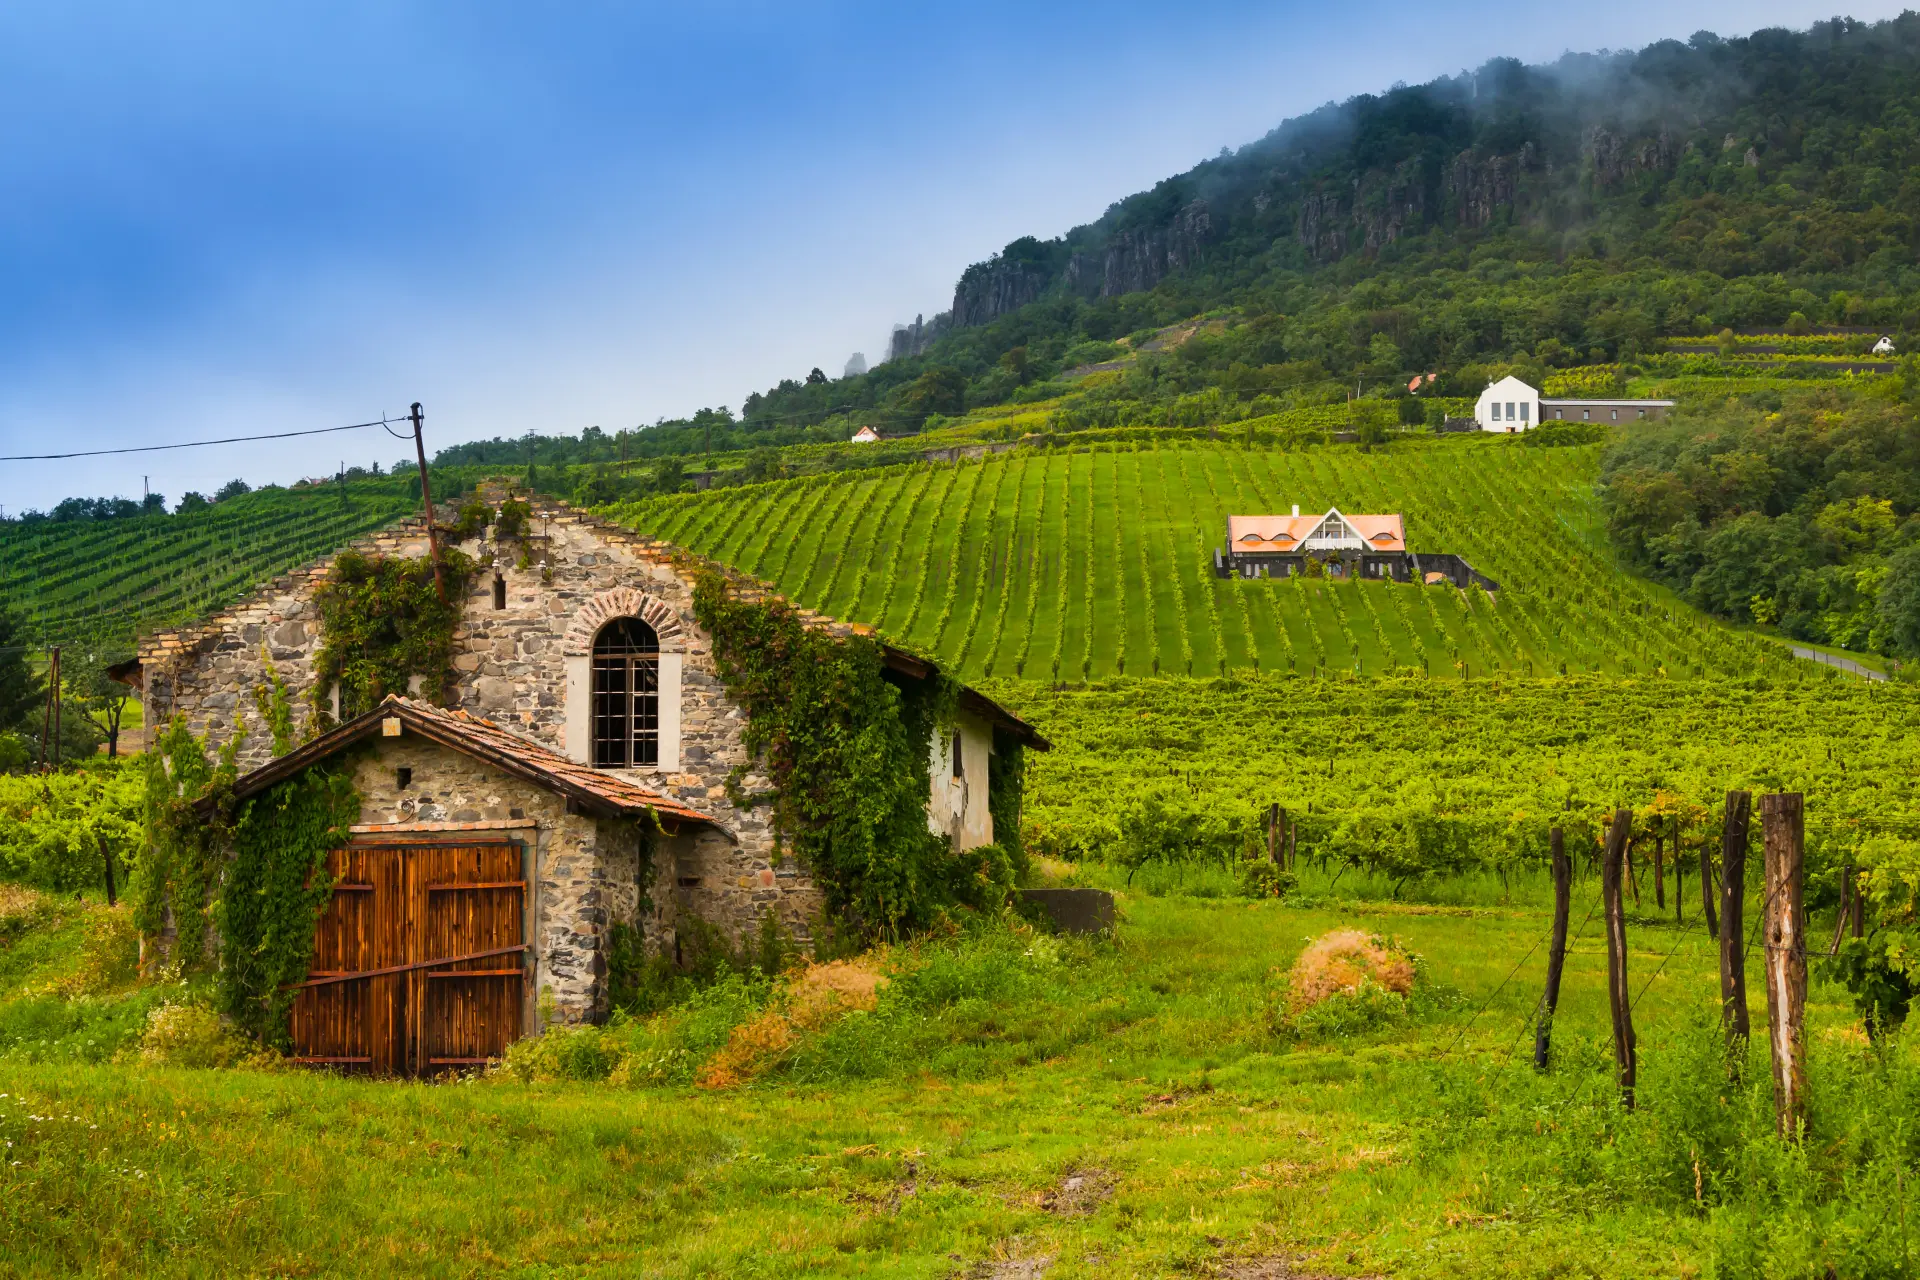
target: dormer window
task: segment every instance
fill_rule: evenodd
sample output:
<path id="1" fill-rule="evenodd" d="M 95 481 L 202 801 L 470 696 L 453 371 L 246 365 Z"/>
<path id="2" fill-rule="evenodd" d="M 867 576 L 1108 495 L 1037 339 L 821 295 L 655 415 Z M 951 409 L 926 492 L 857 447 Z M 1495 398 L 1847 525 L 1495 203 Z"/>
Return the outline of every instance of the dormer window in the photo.
<path id="1" fill-rule="evenodd" d="M 655 767 L 659 759 L 659 641 L 654 629 L 642 620 L 628 617 L 611 620 L 595 638 L 592 651 L 592 760 L 597 768 Z"/>

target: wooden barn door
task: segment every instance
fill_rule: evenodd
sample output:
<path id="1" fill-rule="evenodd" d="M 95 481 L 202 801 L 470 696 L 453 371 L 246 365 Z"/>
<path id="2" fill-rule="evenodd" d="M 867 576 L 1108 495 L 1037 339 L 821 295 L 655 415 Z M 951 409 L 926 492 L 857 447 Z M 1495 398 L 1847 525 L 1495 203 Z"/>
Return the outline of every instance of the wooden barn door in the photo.
<path id="1" fill-rule="evenodd" d="M 382 1074 L 425 1074 L 479 1064 L 499 1057 L 521 1031 L 524 1005 L 525 882 L 519 845 L 497 842 L 450 845 L 349 846 L 331 853 L 328 866 L 337 880 L 332 902 L 318 924 L 310 974 L 290 1013 L 296 1060 Z"/>

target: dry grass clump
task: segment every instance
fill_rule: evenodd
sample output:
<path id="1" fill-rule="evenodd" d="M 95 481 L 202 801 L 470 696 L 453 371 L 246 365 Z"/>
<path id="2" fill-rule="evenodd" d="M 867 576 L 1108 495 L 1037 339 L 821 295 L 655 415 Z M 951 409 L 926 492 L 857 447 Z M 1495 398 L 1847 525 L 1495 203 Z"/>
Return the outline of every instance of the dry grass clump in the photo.
<path id="1" fill-rule="evenodd" d="M 819 1030 L 852 1010 L 871 1011 L 876 1007 L 878 988 L 886 982 L 877 956 L 873 955 L 812 965 L 792 973 L 783 991 L 760 1015 L 734 1029 L 728 1041 L 701 1070 L 695 1082 L 704 1089 L 725 1089 L 745 1083 L 773 1066 L 805 1034 Z"/>
<path id="2" fill-rule="evenodd" d="M 1288 1010 L 1295 1015 L 1332 997 L 1357 995 L 1367 980 L 1386 991 L 1404 997 L 1412 992 L 1416 973 L 1412 957 L 1396 944 L 1357 929 L 1334 930 L 1313 941 L 1293 964 L 1288 983 Z"/>

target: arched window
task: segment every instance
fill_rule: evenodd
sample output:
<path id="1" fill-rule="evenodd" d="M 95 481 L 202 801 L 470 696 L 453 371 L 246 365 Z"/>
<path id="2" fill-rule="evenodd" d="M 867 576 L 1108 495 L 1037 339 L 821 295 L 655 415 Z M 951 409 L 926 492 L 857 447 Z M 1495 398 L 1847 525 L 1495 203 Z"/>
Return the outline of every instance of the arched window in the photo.
<path id="1" fill-rule="evenodd" d="M 597 768 L 653 767 L 659 762 L 659 641 L 653 628 L 637 618 L 616 618 L 597 634 L 592 649 L 592 705 L 593 761 Z"/>

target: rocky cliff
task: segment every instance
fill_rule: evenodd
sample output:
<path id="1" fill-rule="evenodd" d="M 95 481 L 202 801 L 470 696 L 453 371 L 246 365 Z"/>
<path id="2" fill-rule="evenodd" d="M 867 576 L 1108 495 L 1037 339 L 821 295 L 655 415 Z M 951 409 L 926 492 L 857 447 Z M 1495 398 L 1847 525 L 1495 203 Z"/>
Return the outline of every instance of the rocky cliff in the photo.
<path id="1" fill-rule="evenodd" d="M 1285 123 L 1257 143 L 1221 155 L 1113 205 L 1102 218 L 1052 240 L 1023 239 L 964 273 L 956 286 L 949 320 L 955 330 L 987 324 L 1053 294 L 1098 301 L 1154 288 L 1173 275 L 1205 273 L 1221 287 L 1277 269 L 1330 264 L 1353 255 L 1377 255 L 1415 237 L 1543 232 L 1552 244 L 1580 219 L 1600 218 L 1606 201 L 1645 199 L 1691 164 L 1767 167 L 1800 143 L 1791 121 L 1800 105 L 1785 70 L 1827 58 L 1818 83 L 1848 83 L 1860 67 L 1883 79 L 1920 62 L 1920 16 L 1873 28 L 1839 20 L 1806 33 L 1766 32 L 1736 43 L 1702 33 L 1685 45 L 1670 40 L 1637 52 L 1570 56 L 1549 67 L 1496 59 L 1475 72 L 1358 97 Z"/>

